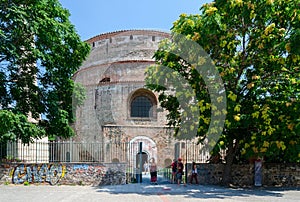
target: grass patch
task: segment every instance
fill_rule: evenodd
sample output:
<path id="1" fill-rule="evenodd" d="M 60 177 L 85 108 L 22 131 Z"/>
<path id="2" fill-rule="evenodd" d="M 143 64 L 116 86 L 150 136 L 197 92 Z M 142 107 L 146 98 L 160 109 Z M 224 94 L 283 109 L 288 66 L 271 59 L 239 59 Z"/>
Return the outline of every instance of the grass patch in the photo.
<path id="1" fill-rule="evenodd" d="M 27 181 L 25 181 L 24 184 L 24 186 L 29 186 L 31 184 Z"/>

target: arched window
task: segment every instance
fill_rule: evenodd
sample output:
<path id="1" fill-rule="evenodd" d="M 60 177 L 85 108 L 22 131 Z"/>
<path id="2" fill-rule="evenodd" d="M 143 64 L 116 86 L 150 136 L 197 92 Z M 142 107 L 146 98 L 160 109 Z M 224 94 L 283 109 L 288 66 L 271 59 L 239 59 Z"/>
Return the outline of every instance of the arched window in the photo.
<path id="1" fill-rule="evenodd" d="M 130 96 L 130 97 L 128 105 L 129 109 L 129 118 L 133 118 L 134 119 L 138 118 L 147 119 L 156 119 L 157 117 L 156 112 L 157 114 L 157 103 L 155 95 L 150 91 L 145 89 L 140 89 L 136 91 Z"/>
<path id="2" fill-rule="evenodd" d="M 153 117 L 153 113 L 152 108 L 153 106 L 151 101 L 148 97 L 144 96 L 137 96 L 139 97 L 135 97 L 133 101 L 131 103 L 131 117 Z"/>

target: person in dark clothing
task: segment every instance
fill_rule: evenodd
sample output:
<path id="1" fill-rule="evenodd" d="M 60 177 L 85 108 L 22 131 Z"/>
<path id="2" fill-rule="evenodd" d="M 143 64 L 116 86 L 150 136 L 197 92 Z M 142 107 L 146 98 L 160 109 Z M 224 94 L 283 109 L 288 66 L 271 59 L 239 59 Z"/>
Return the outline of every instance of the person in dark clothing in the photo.
<path id="1" fill-rule="evenodd" d="M 197 166 L 195 162 L 193 162 L 192 165 L 192 170 L 190 178 L 190 184 L 192 184 L 194 178 L 196 182 L 196 184 L 199 184 L 198 181 L 197 177 L 198 178 Z"/>
<path id="2" fill-rule="evenodd" d="M 184 166 L 182 162 L 182 159 L 180 158 L 178 158 L 177 169 L 177 171 L 176 176 L 178 185 L 182 184 L 181 183 L 184 170 Z"/>
<path id="3" fill-rule="evenodd" d="M 172 183 L 176 183 L 176 179 L 177 167 L 177 163 L 176 159 L 174 159 L 171 165 L 172 173 Z"/>

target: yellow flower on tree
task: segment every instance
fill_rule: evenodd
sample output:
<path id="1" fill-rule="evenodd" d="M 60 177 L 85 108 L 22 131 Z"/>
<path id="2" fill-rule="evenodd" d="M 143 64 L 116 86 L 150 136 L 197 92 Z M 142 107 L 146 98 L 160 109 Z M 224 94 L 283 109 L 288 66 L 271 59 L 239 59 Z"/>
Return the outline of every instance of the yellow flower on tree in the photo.
<path id="1" fill-rule="evenodd" d="M 240 121 L 240 114 L 236 114 L 238 115 L 234 115 L 234 120 L 238 122 Z"/>
<path id="2" fill-rule="evenodd" d="M 253 147 L 252 149 L 254 153 L 258 153 L 258 148 L 257 147 Z"/>
<path id="3" fill-rule="evenodd" d="M 252 117 L 255 118 L 259 118 L 259 116 L 260 112 L 258 111 L 254 111 L 256 112 L 252 113 Z"/>
<path id="4" fill-rule="evenodd" d="M 234 109 L 235 112 L 239 112 L 241 107 L 241 105 L 239 104 L 237 104 Z"/>
<path id="5" fill-rule="evenodd" d="M 265 141 L 264 140 L 263 147 L 269 147 L 269 142 Z"/>
<path id="6" fill-rule="evenodd" d="M 204 12 L 209 16 L 210 16 L 214 14 L 215 12 L 215 11 L 219 10 L 215 7 L 210 7 Z"/>
<path id="7" fill-rule="evenodd" d="M 230 91 L 228 97 L 230 99 L 233 101 L 236 101 L 237 97 L 236 93 L 235 95 L 232 91 Z"/>
<path id="8" fill-rule="evenodd" d="M 267 148 L 263 147 L 264 148 L 260 148 L 260 152 L 263 153 L 265 153 L 267 150 Z"/>
<path id="9" fill-rule="evenodd" d="M 274 29 L 275 27 L 275 23 L 272 23 L 266 27 L 265 32 L 264 30 L 265 35 L 269 35 Z"/>
<path id="10" fill-rule="evenodd" d="M 291 44 L 289 43 L 288 42 L 285 46 L 285 48 L 287 52 L 291 52 Z"/>

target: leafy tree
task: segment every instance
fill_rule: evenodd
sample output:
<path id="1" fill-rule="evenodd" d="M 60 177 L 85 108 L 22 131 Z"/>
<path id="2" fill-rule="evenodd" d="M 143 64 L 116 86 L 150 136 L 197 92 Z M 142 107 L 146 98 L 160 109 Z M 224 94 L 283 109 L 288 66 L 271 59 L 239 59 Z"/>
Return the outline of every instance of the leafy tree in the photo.
<path id="1" fill-rule="evenodd" d="M 31 138 L 38 138 L 44 135 L 45 135 L 45 133 L 43 129 L 28 121 L 26 116 L 22 114 L 16 114 L 10 111 L 6 110 L 1 110 L 0 115 L 1 126 L 0 129 L 1 138 L 1 142 L 3 141 L 20 139 L 24 142 L 29 142 Z"/>
<path id="2" fill-rule="evenodd" d="M 235 161 L 239 162 L 252 158 L 262 157 L 269 162 L 300 162 L 300 117 L 299 113 L 300 71 L 299 67 L 300 61 L 300 49 L 299 45 L 300 37 L 300 0 L 231 0 L 227 1 L 217 0 L 211 3 L 202 6 L 199 14 L 190 15 L 182 14 L 174 24 L 171 30 L 173 35 L 172 41 L 163 41 L 159 49 L 155 54 L 155 60 L 163 67 L 172 69 L 181 75 L 193 89 L 197 98 L 200 115 L 198 120 L 199 126 L 197 132 L 200 142 L 207 135 L 211 122 L 210 117 L 215 113 L 226 113 L 226 120 L 219 140 L 212 151 L 216 153 L 223 148 L 227 151 L 223 181 L 224 185 L 230 183 L 231 178 L 230 174 L 231 166 Z M 176 39 L 179 34 L 184 35 L 186 40 L 197 42 L 209 55 L 223 80 L 226 93 L 226 110 L 221 111 L 212 104 L 207 88 L 202 75 L 194 71 L 196 66 L 203 68 L 207 65 L 207 61 L 198 66 L 200 60 L 204 57 L 194 58 L 193 64 L 173 53 L 176 48 L 181 48 L 180 41 Z M 147 73 L 148 87 L 161 93 L 159 98 L 163 107 L 169 110 L 169 125 L 179 128 L 188 119 L 182 119 L 184 109 L 167 93 L 165 88 L 155 84 L 154 80 L 169 79 L 165 76 L 161 77 L 162 69 L 150 67 Z M 218 101 L 224 102 L 220 96 Z"/>
<path id="3" fill-rule="evenodd" d="M 1 94 L 0 101 L 0 115 L 1 119 L 0 132 L 0 141 L 9 140 L 19 138 L 26 143 L 30 142 L 33 138 L 37 138 L 43 135 L 69 137 L 73 135 L 74 133 L 69 124 L 73 122 L 72 105 L 72 98 L 74 87 L 74 82 L 71 77 L 79 67 L 89 52 L 90 48 L 87 44 L 81 41 L 74 27 L 69 20 L 70 13 L 62 7 L 58 0 L 0 0 L 0 90 Z M 37 121 L 29 123 L 27 118 L 31 118 Z"/>

